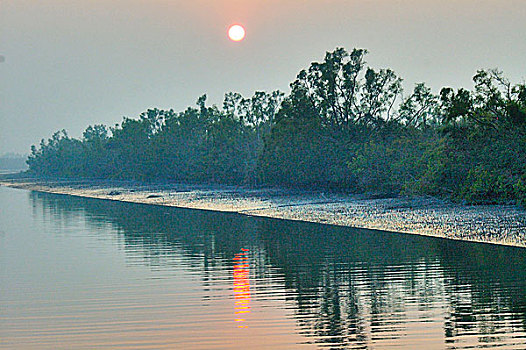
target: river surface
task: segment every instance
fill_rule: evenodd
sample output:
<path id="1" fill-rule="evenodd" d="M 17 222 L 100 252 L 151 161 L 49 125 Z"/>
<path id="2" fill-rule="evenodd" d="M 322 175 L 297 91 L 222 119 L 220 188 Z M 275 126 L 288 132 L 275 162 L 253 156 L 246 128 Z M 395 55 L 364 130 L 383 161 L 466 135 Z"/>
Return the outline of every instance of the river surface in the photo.
<path id="1" fill-rule="evenodd" d="M 454 241 L 401 234 L 202 211 L 115 202 L 25 191 L 0 187 L 0 349 L 308 349 L 466 349 L 496 347 L 500 349 L 526 349 L 526 249 Z"/>

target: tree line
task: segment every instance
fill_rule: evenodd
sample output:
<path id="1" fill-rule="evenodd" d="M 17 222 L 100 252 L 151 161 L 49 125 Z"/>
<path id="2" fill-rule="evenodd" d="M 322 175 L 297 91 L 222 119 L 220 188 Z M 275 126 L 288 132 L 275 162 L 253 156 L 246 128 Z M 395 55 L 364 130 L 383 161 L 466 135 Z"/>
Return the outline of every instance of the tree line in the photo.
<path id="1" fill-rule="evenodd" d="M 366 64 L 367 50 L 338 48 L 326 54 L 323 62 L 312 62 L 308 68 L 301 71 L 290 85 L 290 93 L 257 91 L 249 98 L 237 93 L 226 93 L 222 107 L 206 105 L 206 94 L 199 98 L 195 106 L 182 111 L 150 109 L 135 119 L 125 117 L 121 123 L 111 127 L 100 125 L 88 126 L 81 139 L 71 138 L 64 129 L 32 148 L 28 160 L 29 172 L 37 176 L 83 178 L 128 179 L 132 180 L 286 186 L 338 190 L 385 195 L 408 194 L 430 194 L 472 203 L 518 202 L 526 205 L 526 84 L 512 84 L 498 69 L 479 70 L 473 78 L 474 90 L 443 87 L 437 96 L 423 83 L 418 83 L 410 93 L 403 94 L 402 79 L 389 69 L 374 69 Z"/>

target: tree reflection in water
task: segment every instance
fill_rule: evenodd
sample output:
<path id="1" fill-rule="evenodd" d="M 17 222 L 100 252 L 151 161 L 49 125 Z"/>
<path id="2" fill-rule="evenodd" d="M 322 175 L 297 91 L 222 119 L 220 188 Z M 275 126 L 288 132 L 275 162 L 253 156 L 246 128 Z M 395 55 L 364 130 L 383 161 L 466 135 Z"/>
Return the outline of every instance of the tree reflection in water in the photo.
<path id="1" fill-rule="evenodd" d="M 240 215 L 122 203 L 45 194 L 31 193 L 34 208 L 63 221 L 83 214 L 91 226 L 110 223 L 119 231 L 126 247 L 141 252 L 143 258 L 140 263 L 169 268 L 171 255 L 176 251 L 186 256 L 188 266 L 201 269 L 203 291 L 207 290 L 220 281 L 211 277 L 222 269 L 228 269 L 232 277 L 236 315 L 240 327 L 247 325 L 243 313 L 250 313 L 250 303 L 276 292 L 275 283 L 269 276 L 279 273 L 283 290 L 283 306 L 293 310 L 299 332 L 310 342 L 329 348 L 379 348 L 402 344 L 407 348 L 453 348 L 457 349 L 483 346 L 526 347 L 526 252 L 522 249 L 470 243 L 392 233 L 269 219 L 244 217 Z M 247 261 L 249 251 L 251 262 L 250 275 Z"/>

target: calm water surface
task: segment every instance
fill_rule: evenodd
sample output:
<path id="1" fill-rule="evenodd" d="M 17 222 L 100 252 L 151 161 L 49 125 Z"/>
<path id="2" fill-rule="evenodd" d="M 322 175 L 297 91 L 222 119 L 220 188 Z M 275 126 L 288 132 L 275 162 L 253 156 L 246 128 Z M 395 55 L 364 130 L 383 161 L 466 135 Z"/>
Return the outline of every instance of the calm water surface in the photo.
<path id="1" fill-rule="evenodd" d="M 319 348 L 336 349 L 464 349 L 494 347 L 505 349 L 526 349 L 526 250 L 381 232 L 240 216 L 236 215 L 132 204 L 37 193 L 0 187 L 0 349 L 94 349 L 105 348 L 128 349 L 295 349 Z"/>

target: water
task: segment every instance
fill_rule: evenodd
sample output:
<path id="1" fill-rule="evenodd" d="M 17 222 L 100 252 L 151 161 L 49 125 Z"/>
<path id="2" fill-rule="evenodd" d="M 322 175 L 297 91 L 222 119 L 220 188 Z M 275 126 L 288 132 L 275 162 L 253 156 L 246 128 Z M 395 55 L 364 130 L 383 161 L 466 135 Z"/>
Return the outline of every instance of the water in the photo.
<path id="1" fill-rule="evenodd" d="M 526 349 L 526 250 L 398 234 L 208 212 L 104 201 L 0 188 L 0 349 L 236 349 L 315 349 L 465 349 L 495 347 L 502 349 Z"/>

